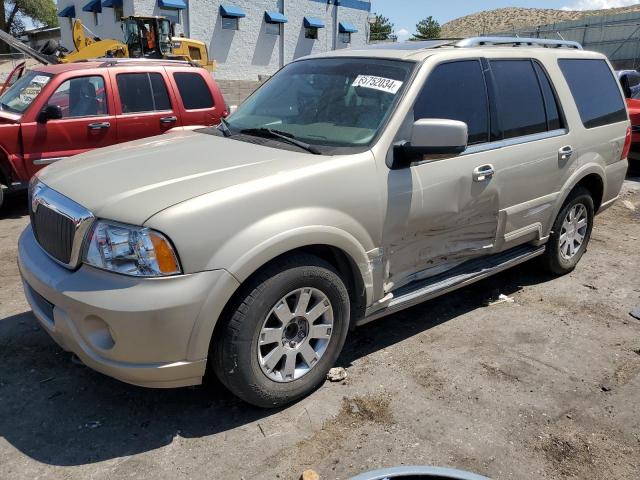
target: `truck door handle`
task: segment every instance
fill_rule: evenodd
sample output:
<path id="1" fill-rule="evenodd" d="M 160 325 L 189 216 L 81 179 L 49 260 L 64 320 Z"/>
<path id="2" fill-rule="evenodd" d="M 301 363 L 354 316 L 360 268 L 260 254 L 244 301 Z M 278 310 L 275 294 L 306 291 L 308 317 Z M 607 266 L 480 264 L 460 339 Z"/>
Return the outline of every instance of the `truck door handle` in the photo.
<path id="1" fill-rule="evenodd" d="M 175 116 L 168 116 L 166 117 L 162 117 L 160 118 L 160 122 L 164 124 L 174 123 L 177 121 L 177 117 Z"/>
<path id="2" fill-rule="evenodd" d="M 476 167 L 473 171 L 473 181 L 477 182 L 481 182 L 489 180 L 493 177 L 496 172 L 492 164 L 487 164 L 480 166 Z"/>
<path id="3" fill-rule="evenodd" d="M 565 161 L 569 160 L 572 156 L 574 152 L 572 146 L 568 145 L 570 146 L 565 146 L 559 149 L 558 156 L 560 161 Z"/>
<path id="4" fill-rule="evenodd" d="M 88 125 L 88 129 L 95 130 L 106 129 L 110 128 L 110 123 L 108 122 L 98 122 L 96 123 L 92 123 Z"/>

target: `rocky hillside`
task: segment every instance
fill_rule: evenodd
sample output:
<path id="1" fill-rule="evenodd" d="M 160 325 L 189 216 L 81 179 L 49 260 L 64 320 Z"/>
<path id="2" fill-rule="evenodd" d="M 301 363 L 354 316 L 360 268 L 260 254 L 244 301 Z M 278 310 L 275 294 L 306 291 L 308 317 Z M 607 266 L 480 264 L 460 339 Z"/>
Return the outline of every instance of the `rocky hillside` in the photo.
<path id="1" fill-rule="evenodd" d="M 596 15 L 610 15 L 640 11 L 640 2 L 638 5 L 604 10 L 578 11 L 571 11 L 548 9 L 522 8 L 506 8 L 484 11 L 456 19 L 443 25 L 441 37 L 448 38 L 466 37 L 491 33 L 502 32 L 521 28 L 574 20 L 587 16 Z"/>

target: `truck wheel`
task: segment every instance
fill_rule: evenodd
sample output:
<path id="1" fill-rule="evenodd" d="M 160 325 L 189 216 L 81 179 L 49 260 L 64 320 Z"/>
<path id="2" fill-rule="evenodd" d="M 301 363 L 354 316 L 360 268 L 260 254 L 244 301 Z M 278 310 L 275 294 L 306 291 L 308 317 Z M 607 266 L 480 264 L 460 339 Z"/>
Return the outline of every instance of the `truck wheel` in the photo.
<path id="1" fill-rule="evenodd" d="M 250 281 L 233 304 L 226 321 L 216 333 L 212 346 L 213 368 L 220 381 L 236 395 L 248 403 L 265 408 L 277 407 L 293 402 L 310 393 L 323 382 L 329 369 L 335 364 L 347 336 L 350 314 L 350 306 L 348 292 L 338 273 L 330 264 L 312 255 L 298 254 L 266 268 Z"/>
<path id="2" fill-rule="evenodd" d="M 39 53 L 43 53 L 45 55 L 54 55 L 59 49 L 59 44 L 56 40 L 50 39 L 51 40 L 47 40 L 41 48 Z"/>
<path id="3" fill-rule="evenodd" d="M 552 273 L 561 275 L 571 272 L 575 267 L 586 250 L 592 232 L 594 215 L 594 205 L 592 197 L 589 191 L 582 187 L 575 188 L 565 202 L 552 227 L 552 233 L 547 244 L 546 251 L 542 258 L 545 268 Z"/>

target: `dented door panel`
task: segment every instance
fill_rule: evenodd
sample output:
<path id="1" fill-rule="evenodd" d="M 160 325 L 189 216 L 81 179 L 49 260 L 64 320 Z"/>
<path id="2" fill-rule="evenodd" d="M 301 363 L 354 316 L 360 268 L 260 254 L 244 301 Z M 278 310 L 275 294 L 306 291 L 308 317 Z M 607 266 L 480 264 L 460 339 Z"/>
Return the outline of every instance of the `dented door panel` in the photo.
<path id="1" fill-rule="evenodd" d="M 390 191 L 386 225 L 384 236 L 388 276 L 386 291 L 391 291 L 415 280 L 440 273 L 469 259 L 491 253 L 494 246 L 498 229 L 500 199 L 499 184 L 494 177 L 481 182 L 473 181 L 473 170 L 483 163 L 482 156 L 475 154 L 423 163 L 405 170 L 389 171 L 388 185 L 396 190 Z"/>

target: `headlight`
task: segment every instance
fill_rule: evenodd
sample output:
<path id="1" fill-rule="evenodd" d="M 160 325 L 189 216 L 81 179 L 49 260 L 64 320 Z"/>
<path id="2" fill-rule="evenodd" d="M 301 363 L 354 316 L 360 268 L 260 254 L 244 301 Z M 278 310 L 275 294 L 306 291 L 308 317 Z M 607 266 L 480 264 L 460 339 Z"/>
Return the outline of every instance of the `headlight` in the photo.
<path id="1" fill-rule="evenodd" d="M 166 237 L 158 232 L 145 227 L 139 227 L 101 220 L 96 221 L 88 237 L 83 260 L 86 263 L 95 267 L 127 275 L 147 277 L 158 277 L 179 274 L 181 271 L 175 251 Z"/>

